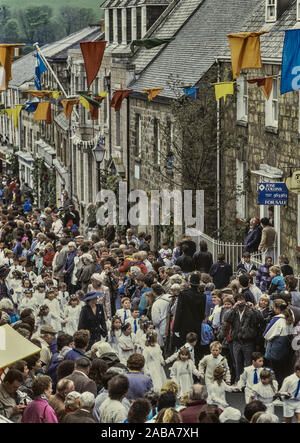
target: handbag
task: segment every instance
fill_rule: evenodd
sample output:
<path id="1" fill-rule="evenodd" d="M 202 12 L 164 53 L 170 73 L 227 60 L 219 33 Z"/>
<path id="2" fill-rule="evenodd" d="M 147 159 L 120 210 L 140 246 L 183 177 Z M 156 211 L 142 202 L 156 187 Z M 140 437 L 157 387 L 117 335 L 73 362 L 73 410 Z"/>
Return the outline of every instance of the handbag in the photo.
<path id="1" fill-rule="evenodd" d="M 290 347 L 290 340 L 289 336 L 277 336 L 272 339 L 272 340 L 267 342 L 266 348 L 265 355 L 264 357 L 269 360 L 276 360 L 274 361 L 282 360 L 288 354 Z"/>

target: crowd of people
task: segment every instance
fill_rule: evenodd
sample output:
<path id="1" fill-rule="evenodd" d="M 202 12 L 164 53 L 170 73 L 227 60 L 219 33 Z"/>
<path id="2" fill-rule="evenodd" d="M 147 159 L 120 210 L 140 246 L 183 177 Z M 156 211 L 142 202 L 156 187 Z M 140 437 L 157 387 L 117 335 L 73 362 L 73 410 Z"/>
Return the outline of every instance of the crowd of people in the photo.
<path id="1" fill-rule="evenodd" d="M 278 422 L 274 406 L 282 407 L 285 422 L 295 419 L 300 424 L 300 356 L 297 350 L 297 325 L 300 320 L 300 293 L 287 256 L 281 255 L 277 264 L 266 243 L 271 222 L 267 219 L 252 222 L 241 260 L 236 269 L 226 262 L 224 254 L 219 253 L 215 264 L 204 240 L 200 242 L 200 250 L 190 237 L 182 237 L 174 249 L 165 241 L 158 250 L 152 249 L 151 235 L 128 228 L 124 236 L 116 234 L 114 226 L 107 226 L 103 235 L 93 234 L 88 238 L 81 232 L 79 215 L 70 199 L 65 195 L 63 210 L 47 206 L 42 210 L 34 206 L 30 189 L 26 186 L 21 189 L 17 179 L 2 177 L 3 194 L 0 209 L 0 325 L 10 324 L 13 329 L 40 348 L 40 352 L 4 368 L 0 386 L 0 416 L 13 422 L 32 423 L 44 422 L 49 423 L 167 423 Z M 245 409 L 242 413 L 227 402 L 226 392 L 243 392 L 245 397 Z M 264 264 L 257 267 L 251 260 L 251 254 L 259 249 L 264 255 Z M 249 245 L 255 236 L 257 246 Z M 252 233 L 260 230 L 260 239 Z"/>

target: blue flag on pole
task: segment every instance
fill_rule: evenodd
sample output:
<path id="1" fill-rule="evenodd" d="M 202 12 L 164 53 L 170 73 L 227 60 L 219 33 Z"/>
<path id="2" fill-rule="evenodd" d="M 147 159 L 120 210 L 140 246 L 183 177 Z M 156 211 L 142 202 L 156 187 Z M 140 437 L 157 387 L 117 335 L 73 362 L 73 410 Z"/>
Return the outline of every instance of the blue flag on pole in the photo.
<path id="1" fill-rule="evenodd" d="M 29 112 L 35 112 L 39 103 L 38 101 L 36 102 L 27 102 L 23 105 L 23 109 Z"/>
<path id="2" fill-rule="evenodd" d="M 37 59 L 37 65 L 35 68 L 35 73 L 34 82 L 37 90 L 42 90 L 41 81 L 41 74 L 45 72 L 47 69 L 47 68 L 39 54 L 37 53 L 36 57 Z"/>
<path id="3" fill-rule="evenodd" d="M 285 36 L 283 52 L 282 57 L 282 63 L 281 86 L 281 94 L 291 91 L 296 90 L 300 90 L 300 28 L 295 30 L 289 30 L 285 31 Z"/>
<path id="4" fill-rule="evenodd" d="M 194 99 L 196 100 L 197 96 L 197 91 L 195 87 L 194 87 L 187 89 L 188 88 L 183 89 L 184 94 L 189 98 Z"/>

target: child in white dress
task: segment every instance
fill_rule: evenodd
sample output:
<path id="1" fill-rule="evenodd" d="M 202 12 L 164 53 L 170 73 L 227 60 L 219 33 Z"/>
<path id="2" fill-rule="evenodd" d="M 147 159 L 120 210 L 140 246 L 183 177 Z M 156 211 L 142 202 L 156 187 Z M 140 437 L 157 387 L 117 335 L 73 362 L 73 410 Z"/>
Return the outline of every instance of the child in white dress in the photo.
<path id="1" fill-rule="evenodd" d="M 200 379 L 200 372 L 196 368 L 195 364 L 191 358 L 191 355 L 189 350 L 185 348 L 181 348 L 178 355 L 178 358 L 172 366 L 170 370 L 170 375 L 172 379 L 176 382 L 179 387 L 179 396 L 183 396 L 186 393 L 190 392 L 191 387 L 194 385 L 193 376 L 194 375 Z"/>
<path id="2" fill-rule="evenodd" d="M 125 323 L 121 328 L 122 332 L 121 337 L 120 335 L 118 346 L 119 344 L 119 356 L 120 362 L 126 366 L 127 366 L 127 361 L 131 354 L 132 355 L 135 351 L 134 333 L 133 335 L 132 332 L 132 328 L 130 324 L 129 323 Z"/>
<path id="3" fill-rule="evenodd" d="M 33 294 L 33 290 L 32 289 L 28 289 L 24 291 L 24 296 L 21 301 L 21 302 L 18 307 L 18 310 L 20 314 L 24 309 L 29 308 L 33 310 L 35 317 L 37 313 L 37 308 Z"/>
<path id="4" fill-rule="evenodd" d="M 214 371 L 218 366 L 222 366 L 226 372 L 226 382 L 230 382 L 231 379 L 229 367 L 227 361 L 225 357 L 221 355 L 222 347 L 221 342 L 215 341 L 210 344 L 210 350 L 211 354 L 204 357 L 202 359 L 199 363 L 199 367 L 198 367 L 201 377 L 205 379 L 205 384 L 213 383 L 214 379 Z"/>
<path id="5" fill-rule="evenodd" d="M 42 305 L 39 310 L 39 312 L 37 316 L 36 325 L 37 329 L 35 335 L 39 335 L 40 333 L 41 327 L 47 324 L 48 325 L 49 325 L 51 320 L 50 311 L 49 307 L 46 305 Z"/>
<path id="6" fill-rule="evenodd" d="M 61 318 L 59 302 L 58 301 L 55 297 L 55 292 L 53 288 L 49 289 L 48 290 L 46 294 L 45 303 L 49 308 L 50 312 L 50 322 L 49 324 L 58 332 L 62 330 L 61 325 Z"/>
<path id="7" fill-rule="evenodd" d="M 207 389 L 208 393 L 207 404 L 215 404 L 219 408 L 223 410 L 229 406 L 226 400 L 225 393 L 228 392 L 239 392 L 240 390 L 234 386 L 229 386 L 224 380 L 226 370 L 222 366 L 218 366 L 214 371 L 213 375 L 214 377 L 214 381 L 207 384 Z"/>
<path id="8" fill-rule="evenodd" d="M 146 340 L 147 334 L 153 332 L 154 330 L 154 326 L 152 321 L 147 320 L 147 321 L 142 322 L 142 329 L 138 330 L 137 334 L 136 335 L 136 339 L 137 353 L 141 353 L 142 354 L 145 347 Z"/>
<path id="9" fill-rule="evenodd" d="M 158 393 L 160 392 L 162 386 L 167 380 L 163 366 L 165 365 L 161 349 L 157 342 L 158 338 L 157 333 L 154 331 L 147 334 L 146 340 L 145 347 L 143 351 L 143 355 L 145 359 L 145 363 L 144 372 L 152 378 L 153 386 L 153 390 Z"/>
<path id="10" fill-rule="evenodd" d="M 69 301 L 67 305 L 65 306 L 64 311 L 62 323 L 64 333 L 73 336 L 74 334 L 78 329 L 79 315 L 80 317 L 81 308 L 79 304 L 79 298 L 74 295 L 72 296 L 71 296 Z"/>
<path id="11" fill-rule="evenodd" d="M 67 290 L 67 286 L 66 283 L 62 282 L 59 285 L 59 290 L 58 294 L 57 299 L 60 305 L 61 310 L 64 311 L 68 304 L 69 300 L 69 294 Z"/>
<path id="12" fill-rule="evenodd" d="M 15 304 L 19 304 L 18 303 L 22 298 L 24 294 L 24 290 L 22 284 L 22 273 L 18 271 L 13 271 L 12 276 L 11 278 L 6 278 L 7 287 L 9 291 L 13 290 L 12 298 Z"/>
<path id="13" fill-rule="evenodd" d="M 46 294 L 45 289 L 45 285 L 44 283 L 40 283 L 35 287 L 34 297 L 36 305 L 40 307 L 41 306 L 45 304 L 45 298 Z"/>
<path id="14" fill-rule="evenodd" d="M 122 333 L 121 329 L 122 323 L 121 319 L 117 316 L 113 316 L 111 320 L 111 326 L 108 333 L 108 342 L 112 348 L 115 353 L 119 356 L 119 340 Z"/>
<path id="15" fill-rule="evenodd" d="M 252 393 L 250 398 L 250 402 L 254 400 L 259 400 L 264 403 L 267 408 L 267 412 L 274 414 L 274 403 L 273 405 L 274 397 L 278 392 L 278 382 L 274 378 L 273 373 L 269 370 L 265 369 L 260 372 L 260 382 L 252 386 Z"/>

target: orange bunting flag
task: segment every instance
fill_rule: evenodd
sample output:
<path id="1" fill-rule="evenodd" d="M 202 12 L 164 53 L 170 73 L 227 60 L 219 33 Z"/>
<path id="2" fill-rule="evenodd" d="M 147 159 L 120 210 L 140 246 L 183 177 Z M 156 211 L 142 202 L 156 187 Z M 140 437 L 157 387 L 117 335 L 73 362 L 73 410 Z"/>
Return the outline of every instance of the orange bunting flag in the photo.
<path id="1" fill-rule="evenodd" d="M 120 110 L 123 101 L 133 90 L 129 89 L 131 90 L 121 90 L 115 91 L 111 101 L 111 107 L 114 107 L 116 112 Z"/>
<path id="2" fill-rule="evenodd" d="M 71 115 L 73 108 L 74 105 L 79 103 L 79 99 L 73 99 L 71 100 L 65 99 L 61 101 L 61 102 L 64 108 L 64 112 L 66 116 L 67 119 L 69 119 Z"/>
<path id="3" fill-rule="evenodd" d="M 106 41 L 98 41 L 96 42 L 81 42 L 80 45 L 82 53 L 84 60 L 87 77 L 88 89 L 96 77 L 100 68 L 106 46 Z"/>
<path id="4" fill-rule="evenodd" d="M 269 76 L 271 77 L 262 78 L 250 79 L 246 81 L 250 84 L 254 84 L 257 83 L 257 86 L 260 87 L 267 100 L 269 100 L 272 91 L 273 85 L 273 80 L 274 76 Z"/>
<path id="5" fill-rule="evenodd" d="M 257 68 L 262 68 L 260 46 L 260 35 L 268 33 L 268 31 L 261 31 L 257 32 L 253 32 L 234 34 L 228 34 L 231 52 L 231 57 L 233 76 L 234 79 L 238 78 L 242 69 Z"/>
<path id="6" fill-rule="evenodd" d="M 12 74 L 11 72 L 13 55 L 14 47 L 20 46 L 24 46 L 24 44 L 0 44 L 0 65 L 1 63 L 0 70 L 0 92 L 4 92 L 3 91 L 8 89 L 8 84 L 9 82 L 12 78 Z"/>
<path id="7" fill-rule="evenodd" d="M 91 120 L 98 120 L 99 114 L 99 108 L 98 108 L 94 106 L 90 103 L 90 114 Z M 98 102 L 101 103 L 105 98 L 104 96 L 99 96 L 101 97 L 93 97 L 93 101 L 94 100 Z"/>
<path id="8" fill-rule="evenodd" d="M 52 122 L 51 107 L 51 103 L 49 102 L 40 102 L 34 114 L 34 121 L 43 120 L 47 123 L 45 124 L 51 124 Z"/>
<path id="9" fill-rule="evenodd" d="M 24 91 L 24 92 L 29 94 L 35 97 L 41 98 L 48 97 L 48 98 L 52 96 L 53 91 L 45 90 L 40 90 L 42 91 L 36 90 L 28 90 Z"/>
<path id="10" fill-rule="evenodd" d="M 143 89 L 143 92 L 147 94 L 148 94 L 148 101 L 151 101 L 165 89 L 163 88 L 146 88 L 148 89 Z"/>

